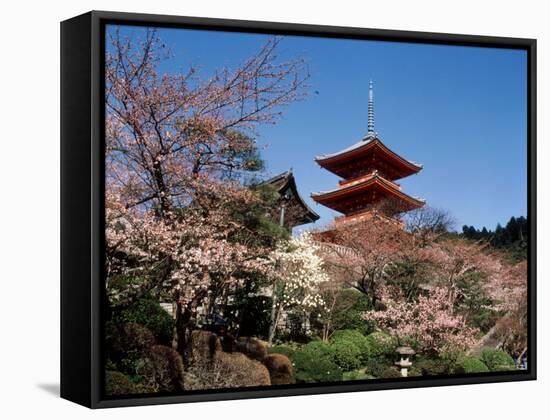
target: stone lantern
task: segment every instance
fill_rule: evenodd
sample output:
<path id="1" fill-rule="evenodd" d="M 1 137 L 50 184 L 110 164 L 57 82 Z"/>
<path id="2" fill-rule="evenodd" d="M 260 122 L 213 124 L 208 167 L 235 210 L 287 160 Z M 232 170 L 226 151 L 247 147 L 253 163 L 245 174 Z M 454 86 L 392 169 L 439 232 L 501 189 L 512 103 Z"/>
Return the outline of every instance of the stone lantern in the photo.
<path id="1" fill-rule="evenodd" d="M 407 346 L 401 346 L 396 349 L 396 351 L 400 356 L 400 360 L 394 363 L 400 367 L 401 375 L 403 377 L 408 377 L 408 368 L 412 367 L 412 363 L 409 359 L 416 353 L 411 347 Z"/>

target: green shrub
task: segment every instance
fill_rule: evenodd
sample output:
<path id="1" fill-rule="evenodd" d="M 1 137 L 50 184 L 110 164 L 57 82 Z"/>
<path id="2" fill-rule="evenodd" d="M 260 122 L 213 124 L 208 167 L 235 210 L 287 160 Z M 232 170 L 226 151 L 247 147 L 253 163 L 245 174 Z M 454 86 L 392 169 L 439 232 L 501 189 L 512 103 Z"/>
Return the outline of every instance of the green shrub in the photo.
<path id="1" fill-rule="evenodd" d="M 302 347 L 301 351 L 308 354 L 313 359 L 319 359 L 324 358 L 333 362 L 344 371 L 350 371 L 358 368 L 362 366 L 361 350 L 351 341 L 340 338 L 330 344 L 325 343 L 321 341 L 312 341 Z"/>
<path id="2" fill-rule="evenodd" d="M 513 358 L 507 353 L 501 350 L 494 349 L 490 348 L 486 348 L 482 350 L 481 357 L 481 361 L 487 366 L 490 371 L 506 371 L 515 369 L 515 364 Z"/>
<path id="3" fill-rule="evenodd" d="M 320 340 L 311 341 L 301 349 L 304 351 L 311 352 L 312 356 L 319 357 L 323 357 L 331 359 L 333 354 L 333 350 L 330 345 Z"/>
<path id="4" fill-rule="evenodd" d="M 408 376 L 411 377 L 415 377 L 422 376 L 422 373 L 420 369 L 413 365 L 413 366 L 408 369 Z"/>
<path id="5" fill-rule="evenodd" d="M 383 373 L 387 368 L 391 368 L 393 365 L 393 359 L 388 357 L 382 356 L 377 356 L 379 357 L 374 357 L 367 360 L 366 367 L 366 373 L 375 377 L 381 377 Z"/>
<path id="6" fill-rule="evenodd" d="M 400 372 L 397 368 L 393 367 L 388 367 L 381 373 L 380 377 L 383 378 L 401 378 L 402 376 Z"/>
<path id="7" fill-rule="evenodd" d="M 374 326 L 374 322 L 365 321 L 362 316 L 363 313 L 373 309 L 371 299 L 366 295 L 353 288 L 349 288 L 341 291 L 336 298 L 336 301 L 332 311 L 331 324 L 335 330 L 343 330 L 352 329 L 357 330 L 366 335 L 372 331 Z M 312 326 L 318 329 L 322 329 L 322 325 L 317 324 L 318 320 L 317 313 L 313 312 Z M 332 300 L 332 295 L 326 297 Z"/>
<path id="8" fill-rule="evenodd" d="M 109 333 L 108 348 L 108 358 L 116 365 L 117 369 L 126 374 L 132 376 L 136 375 L 140 364 L 140 361 L 151 347 L 155 344 L 155 339 L 152 333 L 145 327 L 136 323 L 129 323 L 114 327 Z"/>
<path id="9" fill-rule="evenodd" d="M 455 366 L 449 362 L 449 361 L 437 358 L 425 359 L 420 358 L 413 362 L 413 366 L 420 371 L 423 376 L 444 375 L 448 375 L 454 373 Z"/>
<path id="10" fill-rule="evenodd" d="M 360 380 L 373 379 L 375 378 L 371 375 L 367 374 L 364 370 L 365 369 L 358 369 L 360 370 L 356 370 L 348 372 L 344 372 L 343 375 L 343 379 L 344 381 L 353 380 Z"/>
<path id="11" fill-rule="evenodd" d="M 338 381 L 342 380 L 342 370 L 327 356 L 323 356 L 318 349 L 313 350 L 310 346 L 309 350 L 305 348 L 304 349 L 295 351 L 291 358 L 294 369 L 294 376 L 297 383 L 328 382 Z"/>
<path id="12" fill-rule="evenodd" d="M 344 343 L 357 347 L 360 351 L 360 362 L 363 363 L 367 361 L 372 355 L 371 348 L 371 342 L 360 332 L 356 330 L 342 330 L 335 333 L 332 338 L 333 344 Z"/>
<path id="13" fill-rule="evenodd" d="M 111 371 L 107 370 L 105 374 L 105 391 L 107 395 L 128 395 L 135 394 L 152 392 L 152 390 L 145 386 L 141 384 L 134 383 L 129 377 L 120 372 L 116 371 Z"/>
<path id="14" fill-rule="evenodd" d="M 370 357 L 377 357 L 384 356 L 393 358 L 395 355 L 395 350 L 397 346 L 397 342 L 394 338 L 387 334 L 382 332 L 373 332 L 366 337 L 368 344 Z"/>
<path id="15" fill-rule="evenodd" d="M 344 371 L 349 371 L 357 369 L 363 365 L 363 361 L 361 349 L 352 342 L 343 340 L 332 343 L 330 347 L 331 351 L 331 360 Z"/>
<path id="16" fill-rule="evenodd" d="M 488 368 L 480 359 L 473 357 L 466 357 L 461 360 L 458 363 L 463 373 L 470 373 L 489 372 Z"/>
<path id="17" fill-rule="evenodd" d="M 296 350 L 288 346 L 282 345 L 278 345 L 276 346 L 272 346 L 267 349 L 269 354 L 275 353 L 284 355 L 292 359 L 292 357 L 296 351 Z"/>
<path id="18" fill-rule="evenodd" d="M 117 313 L 113 317 L 113 322 L 116 324 L 137 323 L 143 325 L 151 331 L 159 343 L 169 345 L 171 341 L 173 324 L 173 319 L 160 305 L 156 299 L 149 296 L 145 296 L 134 303 L 127 308 Z"/>

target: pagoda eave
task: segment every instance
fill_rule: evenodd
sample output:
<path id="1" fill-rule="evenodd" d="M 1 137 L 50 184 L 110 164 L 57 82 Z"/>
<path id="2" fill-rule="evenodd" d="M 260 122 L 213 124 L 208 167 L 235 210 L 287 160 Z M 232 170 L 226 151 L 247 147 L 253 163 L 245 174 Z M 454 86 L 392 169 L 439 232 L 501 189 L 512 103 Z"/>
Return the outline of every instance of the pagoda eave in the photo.
<path id="1" fill-rule="evenodd" d="M 363 162 L 367 163 L 376 156 L 376 162 L 386 162 L 391 166 L 391 170 L 387 171 L 389 179 L 400 179 L 419 172 L 423 166 L 409 161 L 400 156 L 384 145 L 382 141 L 376 137 L 362 140 L 349 148 L 334 154 L 316 157 L 315 160 L 320 166 L 344 178 L 349 178 L 350 170 L 354 163 L 359 164 Z"/>
<path id="2" fill-rule="evenodd" d="M 350 212 L 348 202 L 352 201 L 360 197 L 365 197 L 369 196 L 369 201 L 373 204 L 378 201 L 387 200 L 394 202 L 400 211 L 407 211 L 423 207 L 425 203 L 424 201 L 408 195 L 402 192 L 397 184 L 387 180 L 382 177 L 377 175 L 373 175 L 358 183 L 349 185 L 332 191 L 311 194 L 312 199 L 318 203 L 337 211 L 346 214 Z M 376 199 L 370 198 L 376 196 Z"/>

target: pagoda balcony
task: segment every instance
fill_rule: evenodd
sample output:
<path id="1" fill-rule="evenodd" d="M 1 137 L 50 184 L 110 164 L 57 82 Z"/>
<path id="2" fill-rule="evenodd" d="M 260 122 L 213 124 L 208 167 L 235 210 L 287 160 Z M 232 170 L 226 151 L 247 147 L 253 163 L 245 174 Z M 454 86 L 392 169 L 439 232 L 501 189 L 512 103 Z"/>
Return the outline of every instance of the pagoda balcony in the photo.
<path id="1" fill-rule="evenodd" d="M 340 216 L 335 217 L 335 223 L 336 227 L 339 227 L 356 223 L 364 222 L 377 218 L 381 220 L 385 221 L 399 227 L 403 229 L 406 225 L 401 220 L 388 216 L 376 210 L 371 210 Z"/>
<path id="2" fill-rule="evenodd" d="M 386 178 L 376 170 L 364 175 L 355 178 L 342 180 L 338 182 L 339 186 L 343 188 L 348 187 L 359 184 L 375 177 L 379 177 L 384 179 L 387 183 L 391 185 L 397 190 L 401 190 L 401 186 L 397 183 L 390 180 Z"/>

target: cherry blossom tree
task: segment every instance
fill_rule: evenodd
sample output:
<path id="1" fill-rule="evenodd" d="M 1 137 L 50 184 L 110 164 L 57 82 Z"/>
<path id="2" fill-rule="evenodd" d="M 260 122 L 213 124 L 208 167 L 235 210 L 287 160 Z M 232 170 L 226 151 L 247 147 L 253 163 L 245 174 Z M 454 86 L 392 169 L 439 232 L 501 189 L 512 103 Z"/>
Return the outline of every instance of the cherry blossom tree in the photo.
<path id="1" fill-rule="evenodd" d="M 490 253 L 489 245 L 484 243 L 455 238 L 433 241 L 420 250 L 421 258 L 426 261 L 431 265 L 431 278 L 427 279 L 431 287 L 442 287 L 446 289 L 450 298 L 453 303 L 460 298 L 458 284 L 462 280 L 473 273 L 478 273 L 486 279 L 497 274 L 501 268 L 501 262 L 498 257 Z"/>
<path id="2" fill-rule="evenodd" d="M 325 232 L 315 234 L 317 240 L 326 244 L 323 249 L 323 255 L 332 274 L 338 278 L 340 283 L 346 284 L 368 295 L 374 304 L 381 299 L 382 295 L 386 290 L 385 285 L 389 268 L 397 262 L 414 256 L 417 251 L 411 234 L 405 231 L 399 223 L 375 216 L 368 221 L 356 223 L 349 226 L 334 226 Z"/>
<path id="3" fill-rule="evenodd" d="M 504 314 L 497 322 L 495 326 L 495 333 L 504 348 L 510 353 L 520 358 L 527 350 L 528 313 L 527 284 L 527 262 L 523 261 L 519 263 L 503 265 L 502 269 L 499 274 L 491 277 L 485 285 L 486 292 L 493 298 L 495 305 L 495 309 L 500 311 Z"/>
<path id="4" fill-rule="evenodd" d="M 208 79 L 200 78 L 194 67 L 183 73 L 158 73 L 158 66 L 168 55 L 167 49 L 154 30 L 147 29 L 141 42 L 125 39 L 116 31 L 110 33 L 106 57 L 106 262 L 107 284 L 105 301 L 111 308 L 126 305 L 150 290 L 165 291 L 177 305 L 175 346 L 183 350 L 196 309 L 209 295 L 223 294 L 243 281 L 243 271 L 265 269 L 262 257 L 269 253 L 255 231 L 251 231 L 241 216 L 246 210 L 258 205 L 259 195 L 243 187 L 239 180 L 242 175 L 259 168 L 257 149 L 254 138 L 257 125 L 274 123 L 285 106 L 304 97 L 308 75 L 302 59 L 279 62 L 276 53 L 280 38 L 269 39 L 259 51 L 233 70 L 221 69 Z"/>
<path id="5" fill-rule="evenodd" d="M 304 97 L 308 75 L 303 60 L 297 59 L 278 63 L 276 51 L 280 38 L 269 39 L 261 50 L 235 69 L 222 69 L 206 80 L 200 78 L 196 69 L 192 67 L 185 73 L 159 74 L 157 69 L 160 62 L 168 57 L 167 49 L 154 30 L 146 29 L 144 40 L 139 44 L 121 37 L 117 31 L 110 36 L 111 45 L 106 54 L 106 171 L 108 188 L 116 188 L 126 206 L 145 206 L 154 208 L 161 215 L 175 207 L 184 207 L 196 198 L 197 176 L 202 175 L 201 184 L 233 177 L 254 168 L 257 163 L 254 136 L 258 125 L 275 123 L 283 107 Z"/>
<path id="6" fill-rule="evenodd" d="M 272 301 L 271 324 L 269 329 L 268 340 L 271 345 L 283 312 L 291 309 L 301 311 L 305 316 L 314 309 L 325 305 L 320 293 L 320 286 L 329 280 L 323 265 L 323 261 L 318 254 L 318 247 L 307 232 L 297 238 L 293 238 L 286 242 L 282 242 L 270 256 L 272 270 L 270 275 L 273 281 L 272 290 Z"/>
<path id="7" fill-rule="evenodd" d="M 467 349 L 475 343 L 476 330 L 466 326 L 464 318 L 453 313 L 453 304 L 445 288 L 436 288 L 426 296 L 420 296 L 417 302 L 396 301 L 388 302 L 386 310 L 366 312 L 364 316 L 365 320 L 373 321 L 403 342 L 409 342 L 417 347 L 419 351 L 426 353 L 440 353 Z"/>

